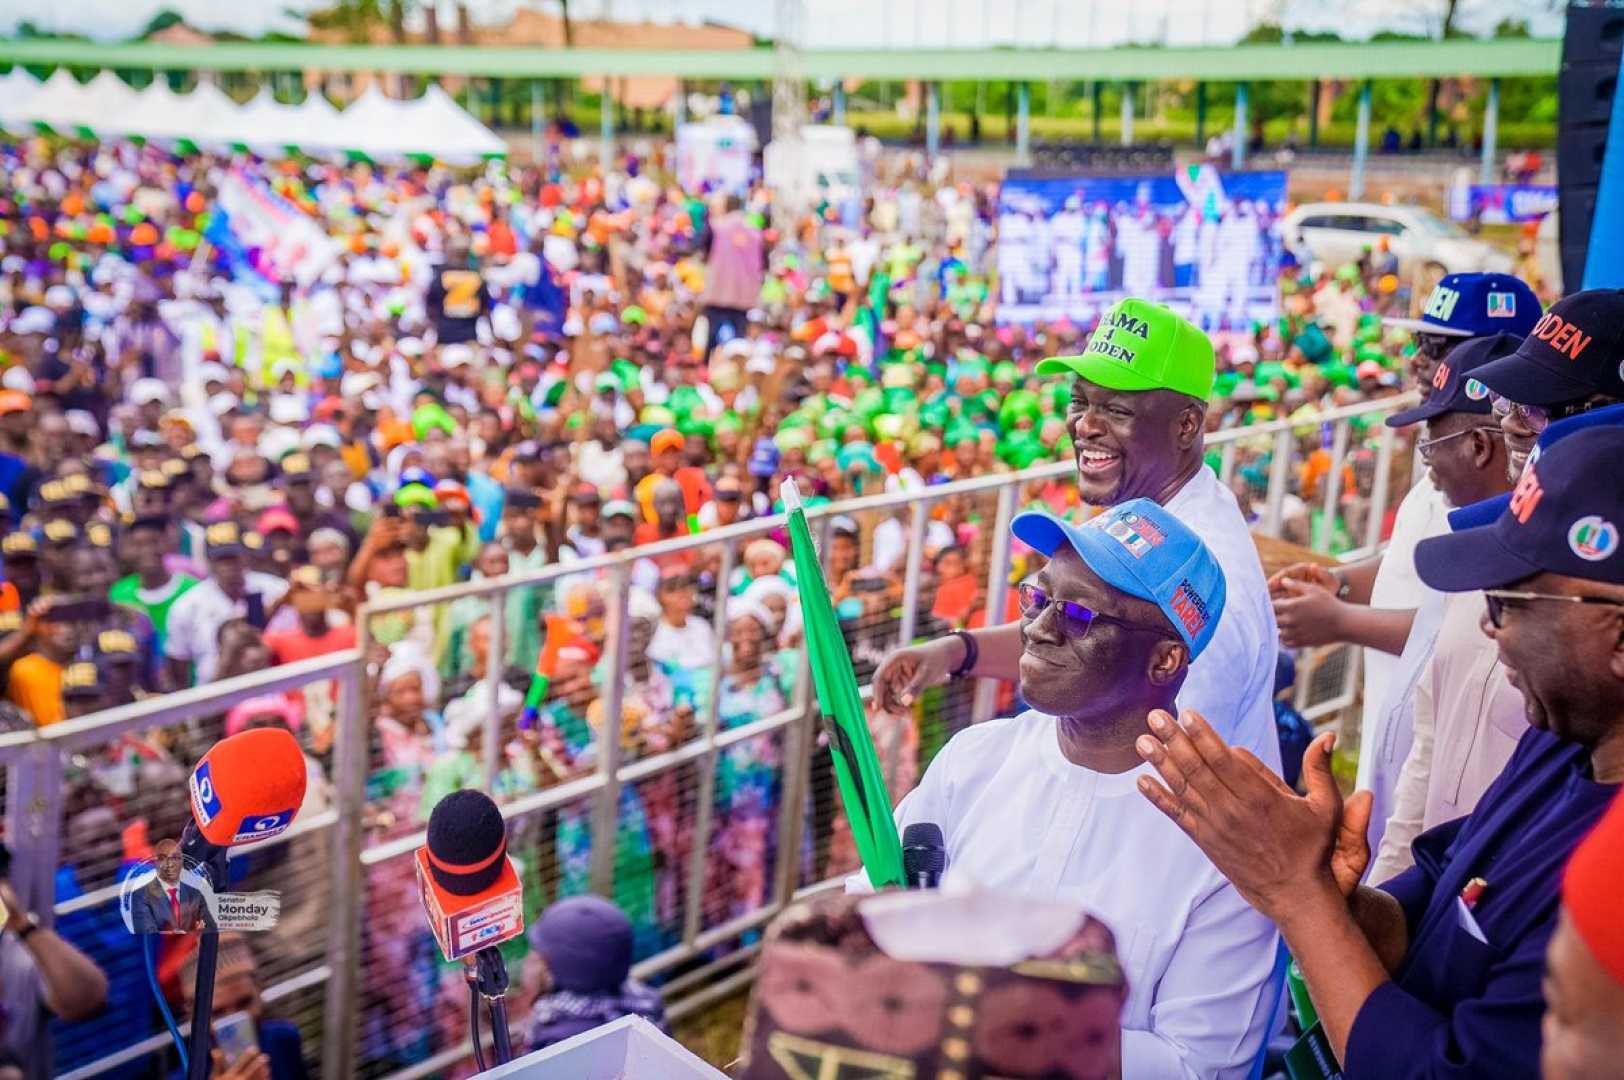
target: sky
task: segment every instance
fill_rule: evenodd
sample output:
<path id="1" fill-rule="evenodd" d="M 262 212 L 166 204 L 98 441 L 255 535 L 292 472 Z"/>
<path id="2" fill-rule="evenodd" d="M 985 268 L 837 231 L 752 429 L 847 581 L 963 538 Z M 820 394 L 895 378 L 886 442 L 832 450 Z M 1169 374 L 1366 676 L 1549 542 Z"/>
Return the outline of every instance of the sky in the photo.
<path id="1" fill-rule="evenodd" d="M 802 41 L 806 47 L 874 48 L 1016 46 L 1104 47 L 1129 42 L 1192 46 L 1229 44 L 1260 20 L 1279 21 L 1289 29 L 1336 29 L 1357 38 L 1383 29 L 1435 33 L 1446 0 L 1150 0 L 803 0 Z M 331 0 L 50 0 L 0 0 L 0 35 L 27 19 L 44 29 L 115 40 L 137 33 L 156 12 L 172 8 L 202 30 L 228 29 L 251 35 L 275 29 L 299 33 L 300 23 L 285 12 L 322 7 Z M 571 0 L 572 15 L 665 21 L 718 21 L 771 37 L 780 0 Z M 1459 24 L 1468 31 L 1485 33 L 1504 17 L 1526 19 L 1541 36 L 1561 34 L 1563 5 L 1557 0 L 1460 0 Z M 468 0 L 475 22 L 502 22 L 521 6 L 557 11 L 557 0 Z M 453 0 L 438 0 L 447 26 L 454 10 Z"/>

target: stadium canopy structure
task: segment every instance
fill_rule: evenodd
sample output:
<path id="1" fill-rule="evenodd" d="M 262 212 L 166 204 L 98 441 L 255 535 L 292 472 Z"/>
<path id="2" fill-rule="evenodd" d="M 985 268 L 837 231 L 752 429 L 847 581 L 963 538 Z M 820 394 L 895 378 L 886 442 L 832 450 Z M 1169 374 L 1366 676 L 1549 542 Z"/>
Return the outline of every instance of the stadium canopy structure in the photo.
<path id="1" fill-rule="evenodd" d="M 1045 81 L 1055 79 L 1252 81 L 1339 79 L 1538 76 L 1556 73 L 1560 57 L 1559 39 L 1462 40 L 1271 44 L 1192 48 L 1118 47 L 1099 49 L 933 49 L 801 50 L 799 63 L 806 78 Z M 0 41 L 0 63 L 150 70 L 251 71 L 325 70 L 513 78 L 568 78 L 592 75 L 667 75 L 685 78 L 772 79 L 777 72 L 772 48 L 725 50 L 584 49 L 226 43 L 191 46 L 152 42 L 118 44 L 30 39 Z"/>

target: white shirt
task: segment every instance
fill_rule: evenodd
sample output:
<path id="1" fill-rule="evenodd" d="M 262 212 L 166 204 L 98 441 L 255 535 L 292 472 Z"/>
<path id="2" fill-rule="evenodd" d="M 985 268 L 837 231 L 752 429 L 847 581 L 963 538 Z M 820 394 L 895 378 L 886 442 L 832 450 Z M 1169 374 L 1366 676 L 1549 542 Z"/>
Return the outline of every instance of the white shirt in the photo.
<path id="1" fill-rule="evenodd" d="M 1200 712 L 1226 742 L 1246 748 L 1278 773 L 1280 766 L 1279 744 L 1273 709 L 1274 678 L 1278 651 L 1278 634 L 1257 549 L 1233 494 L 1209 468 L 1202 467 L 1164 506 L 1203 540 L 1223 571 L 1226 582 L 1225 606 L 1214 633 L 1203 653 L 1192 662 L 1178 699 L 1180 705 Z"/>
<path id="2" fill-rule="evenodd" d="M 916 821 L 936 822 L 943 830 L 951 873 L 964 874 L 982 886 L 1047 899 L 1064 899 L 1099 917 L 1111 929 L 1129 992 L 1122 1016 L 1122 1066 L 1125 1079 L 1247 1077 L 1268 1030 L 1277 996 L 1273 975 L 1278 940 L 1274 926 L 1251 907 L 1183 832 L 1136 790 L 1136 780 L 1149 766 L 1118 774 L 1100 774 L 1070 763 L 1060 750 L 1054 717 L 1030 711 L 968 728 L 955 735 L 929 766 L 918 788 L 904 798 L 895 812 L 899 830 Z M 848 891 L 867 891 L 867 879 L 861 872 L 848 881 Z"/>
<path id="3" fill-rule="evenodd" d="M 663 616 L 659 621 L 646 651 L 651 660 L 693 668 L 709 666 L 715 654 L 715 636 L 711 624 L 691 614 L 682 628 L 674 627 Z"/>
<path id="4" fill-rule="evenodd" d="M 1447 503 L 1425 473 L 1420 476 L 1406 494 L 1396 513 L 1392 534 L 1372 586 L 1370 608 L 1405 609 L 1417 608 L 1421 598 L 1430 591 L 1421 581 L 1414 564 L 1414 552 L 1419 540 L 1448 532 Z M 1364 672 L 1361 753 L 1357 773 L 1356 788 L 1375 790 L 1378 805 L 1391 805 L 1391 784 L 1397 781 L 1397 770 L 1386 776 L 1387 791 L 1376 790 L 1375 758 L 1365 748 L 1388 744 L 1392 741 L 1382 728 L 1393 718 L 1403 722 L 1409 713 L 1388 714 L 1383 707 L 1400 658 L 1373 648 L 1363 649 Z M 1407 750 L 1411 736 L 1406 733 L 1399 737 Z"/>
<path id="5" fill-rule="evenodd" d="M 170 610 L 166 629 L 165 652 L 170 659 L 193 662 L 196 685 L 215 680 L 219 657 L 218 630 L 229 619 L 247 617 L 247 600 L 234 601 L 225 595 L 212 577 L 203 581 L 176 600 Z M 286 593 L 288 586 L 284 580 L 262 572 L 248 571 L 246 575 L 246 592 L 260 594 L 266 613 Z"/>
<path id="6" fill-rule="evenodd" d="M 1375 724 L 1362 729 L 1357 788 L 1373 792 L 1373 804 L 1367 834 L 1372 854 L 1383 850 L 1383 837 L 1401 796 L 1398 787 L 1406 760 L 1412 754 L 1416 736 L 1416 692 L 1418 683 L 1433 659 L 1445 608 L 1444 594 L 1425 588 L 1411 630 L 1385 690 L 1385 698 Z M 1379 860 L 1373 860 L 1367 871 L 1367 880 L 1376 885 L 1393 875 L 1375 877 Z M 1408 835 L 1411 840 L 1419 830 L 1410 830 Z"/>

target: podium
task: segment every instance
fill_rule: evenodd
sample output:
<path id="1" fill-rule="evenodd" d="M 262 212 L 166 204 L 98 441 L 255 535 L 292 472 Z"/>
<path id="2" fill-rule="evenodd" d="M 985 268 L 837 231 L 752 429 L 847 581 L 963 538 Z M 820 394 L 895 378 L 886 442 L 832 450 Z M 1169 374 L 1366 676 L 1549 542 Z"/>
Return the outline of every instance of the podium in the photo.
<path id="1" fill-rule="evenodd" d="M 509 1063 L 478 1074 L 481 1078 L 522 1078 L 526 1080 L 622 1080 L 626 1078 L 657 1077 L 661 1080 L 727 1080 L 726 1075 L 708 1064 L 641 1017 L 626 1016 L 541 1050 L 532 1052 Z"/>

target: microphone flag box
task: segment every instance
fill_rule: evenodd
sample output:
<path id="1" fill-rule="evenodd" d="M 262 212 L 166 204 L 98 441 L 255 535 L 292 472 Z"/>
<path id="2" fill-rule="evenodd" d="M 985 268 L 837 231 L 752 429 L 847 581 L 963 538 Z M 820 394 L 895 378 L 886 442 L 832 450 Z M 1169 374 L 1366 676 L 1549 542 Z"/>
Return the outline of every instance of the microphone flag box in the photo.
<path id="1" fill-rule="evenodd" d="M 422 902 L 438 946 L 448 962 L 458 960 L 517 936 L 523 931 L 522 890 L 512 857 L 505 857 L 503 871 L 490 886 L 476 894 L 461 896 L 446 891 L 435 882 L 429 870 L 428 852 L 426 847 L 416 850 L 415 861 Z"/>

